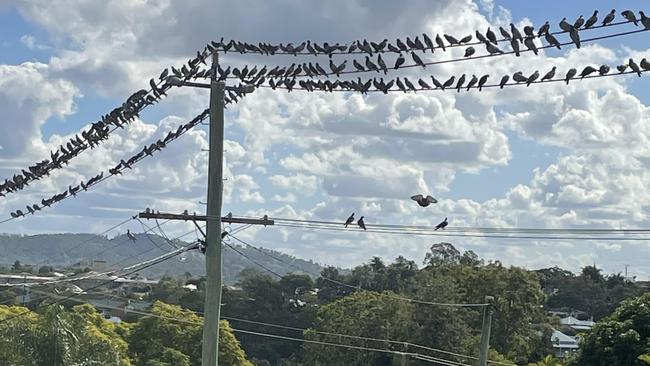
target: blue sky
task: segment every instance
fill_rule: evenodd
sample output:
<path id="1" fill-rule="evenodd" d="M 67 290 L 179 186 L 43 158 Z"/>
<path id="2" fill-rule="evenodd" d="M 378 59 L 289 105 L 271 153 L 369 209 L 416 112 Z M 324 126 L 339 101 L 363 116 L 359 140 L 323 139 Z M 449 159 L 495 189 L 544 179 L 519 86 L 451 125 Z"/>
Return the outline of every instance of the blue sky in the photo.
<path id="1" fill-rule="evenodd" d="M 585 82 L 572 88 L 531 88 L 520 94 L 489 92 L 480 96 L 454 94 L 382 98 L 353 96 L 279 95 L 263 91 L 227 111 L 225 211 L 331 220 L 344 219 L 351 211 L 366 212 L 367 220 L 385 223 L 436 223 L 446 215 L 458 226 L 610 227 L 650 227 L 646 211 L 650 198 L 638 189 L 649 179 L 641 168 L 650 156 L 643 144 L 646 130 L 637 130 L 648 117 L 644 107 L 650 102 L 645 78 L 626 77 L 604 82 Z M 75 133 L 117 105 L 132 92 L 143 87 L 166 66 L 179 65 L 193 55 L 197 44 L 223 36 L 255 41 L 274 40 L 384 38 L 427 32 L 472 33 L 475 28 L 530 22 L 538 26 L 548 19 L 555 28 L 562 17 L 591 16 L 595 3 L 586 0 L 566 2 L 473 1 L 416 1 L 398 6 L 388 1 L 333 2 L 310 7 L 293 0 L 267 9 L 261 2 L 252 8 L 237 4 L 220 4 L 225 11 L 212 19 L 196 10 L 215 4 L 205 1 L 182 5 L 159 0 L 133 4 L 126 2 L 90 5 L 70 0 L 63 6 L 41 0 L 28 3 L 5 1 L 0 6 L 0 66 L 12 79 L 11 89 L 0 94 L 0 104 L 6 108 L 5 118 L 25 116 L 26 123 L 4 120 L 2 134 L 24 129 L 25 150 L 7 148 L 9 140 L 0 139 L 2 176 L 43 157 L 64 136 Z M 170 210 L 201 210 L 205 195 L 206 129 L 202 127 L 155 160 L 145 162 L 131 176 L 115 179 L 91 192 L 52 208 L 44 215 L 4 224 L 0 231 L 17 233 L 101 231 L 147 205 Z M 20 198 L 10 198 L 2 206 L 7 212 L 93 175 L 202 110 L 207 101 L 205 92 L 183 90 L 142 114 L 142 121 L 110 141 L 111 145 L 93 152 L 47 182 L 37 182 Z M 365 261 L 376 254 L 389 260 L 402 253 L 419 260 L 431 243 L 415 238 L 395 246 L 395 238 L 347 238 L 337 234 L 257 230 L 244 233 L 249 240 L 304 257 L 347 266 Z M 566 243 L 565 248 L 525 242 L 500 246 L 492 242 L 456 242 L 458 246 L 476 251 L 486 257 L 531 268 L 559 264 L 574 269 L 596 260 L 611 272 L 649 251 L 645 245 L 618 247 L 616 243 Z M 505 59 L 435 69 L 442 74 L 482 68 L 511 72 L 555 64 L 621 63 L 648 50 L 647 33 L 599 41 L 580 50 L 550 51 L 537 58 Z M 390 153 L 390 147 L 402 142 L 419 152 L 451 141 L 461 141 L 481 152 L 473 155 L 466 148 L 444 147 L 445 154 L 422 164 Z M 408 196 L 426 189 L 442 201 L 426 213 L 410 207 Z M 449 139 L 402 140 L 399 131 L 436 130 L 445 127 Z M 640 111 L 623 120 L 610 123 L 600 119 L 601 107 Z M 612 8 L 642 10 L 636 1 L 603 1 L 597 3 L 602 16 Z M 227 54 L 224 61 L 236 65 L 244 62 L 283 63 L 286 59 L 244 58 Z M 360 249 L 342 256 L 340 250 L 346 241 Z M 648 276 L 650 270 L 637 263 L 639 275 Z M 173 228 L 180 233 L 187 227 L 179 223 Z M 244 15 L 251 26 L 240 26 Z M 361 191 L 355 184 L 369 184 Z"/>

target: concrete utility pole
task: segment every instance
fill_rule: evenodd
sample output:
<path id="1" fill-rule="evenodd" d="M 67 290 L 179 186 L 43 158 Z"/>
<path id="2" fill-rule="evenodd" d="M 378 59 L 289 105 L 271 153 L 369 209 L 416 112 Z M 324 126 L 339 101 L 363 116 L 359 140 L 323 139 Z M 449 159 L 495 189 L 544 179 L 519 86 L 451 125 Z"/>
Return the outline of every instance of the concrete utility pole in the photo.
<path id="1" fill-rule="evenodd" d="M 212 69 L 210 87 L 209 153 L 208 185 L 207 192 L 207 211 L 206 246 L 206 289 L 204 311 L 205 311 L 202 344 L 202 366 L 218 366 L 218 355 L 219 327 L 222 279 L 221 215 L 223 183 L 222 179 L 223 163 L 224 123 L 224 103 L 225 83 L 217 81 L 218 54 L 214 53 L 212 57 Z"/>
<path id="2" fill-rule="evenodd" d="M 487 366 L 490 333 L 491 331 L 491 326 L 493 309 L 493 305 L 494 297 L 490 296 L 486 296 L 485 301 L 487 305 L 484 310 L 482 327 L 480 343 L 479 366 Z"/>
<path id="3" fill-rule="evenodd" d="M 248 93 L 254 91 L 254 85 L 247 85 L 236 87 L 226 87 L 225 83 L 217 80 L 218 54 L 213 52 L 210 78 L 210 84 L 205 84 L 186 81 L 174 76 L 167 78 L 167 84 L 174 86 L 188 86 L 210 89 L 209 157 L 207 204 L 207 210 L 206 219 L 207 223 L 206 244 L 206 290 L 204 323 L 202 343 L 202 366 L 218 366 L 218 340 L 222 281 L 221 264 L 221 217 L 223 182 L 224 110 L 224 105 L 225 90 L 235 90 L 239 92 Z M 187 215 L 187 220 L 193 220 Z"/>

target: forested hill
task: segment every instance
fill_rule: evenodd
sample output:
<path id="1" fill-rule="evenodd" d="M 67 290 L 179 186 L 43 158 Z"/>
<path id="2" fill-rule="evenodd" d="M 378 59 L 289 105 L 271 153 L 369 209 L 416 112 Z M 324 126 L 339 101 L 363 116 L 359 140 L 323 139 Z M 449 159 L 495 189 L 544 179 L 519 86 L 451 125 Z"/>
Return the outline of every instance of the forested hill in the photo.
<path id="1" fill-rule="evenodd" d="M 125 234 L 112 238 L 90 234 L 44 234 L 31 236 L 13 235 L 0 235 L 0 265 L 7 267 L 11 265 L 17 260 L 23 264 L 32 265 L 69 266 L 81 262 L 87 263 L 93 260 L 104 260 L 110 265 L 119 262 L 119 268 L 129 264 L 152 258 L 174 249 L 164 238 L 156 235 L 137 234 L 135 242 L 130 241 Z M 270 256 L 251 248 L 230 244 L 249 258 L 282 275 L 291 272 L 298 272 L 297 268 L 303 269 L 304 273 L 319 274 L 323 267 L 313 262 L 300 259 L 282 253 L 264 249 Z M 182 255 L 142 271 L 143 276 L 156 279 L 166 274 L 175 275 L 182 275 L 188 272 L 193 276 L 204 275 L 204 255 L 195 249 Z M 223 257 L 224 269 L 224 280 L 226 284 L 233 284 L 237 281 L 236 277 L 242 269 L 257 266 L 224 245 Z M 181 246 L 189 244 L 178 240 L 176 245 Z M 272 257 L 281 259 L 281 262 Z"/>

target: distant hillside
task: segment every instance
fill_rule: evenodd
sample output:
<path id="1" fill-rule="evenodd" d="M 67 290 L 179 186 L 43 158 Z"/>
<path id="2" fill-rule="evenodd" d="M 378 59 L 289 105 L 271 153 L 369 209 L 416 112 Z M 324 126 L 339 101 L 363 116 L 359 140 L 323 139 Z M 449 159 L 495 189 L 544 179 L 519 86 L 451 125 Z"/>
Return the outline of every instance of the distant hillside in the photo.
<path id="1" fill-rule="evenodd" d="M 32 265 L 70 266 L 80 262 L 87 263 L 93 260 L 104 260 L 109 265 L 115 264 L 120 268 L 161 255 L 174 248 L 163 238 L 156 235 L 136 234 L 137 242 L 132 242 L 124 235 L 110 239 L 104 236 L 89 234 L 44 234 L 31 236 L 9 235 L 0 235 L 0 265 L 8 267 L 18 260 L 23 264 Z M 298 272 L 297 267 L 310 274 L 320 273 L 322 267 L 314 262 L 300 259 L 276 251 L 262 249 L 273 256 L 293 265 L 288 266 L 252 248 L 231 244 L 251 259 L 282 275 L 291 272 Z M 180 276 L 188 272 L 193 276 L 204 275 L 204 256 L 197 250 L 192 250 L 160 264 L 151 267 L 140 272 L 143 276 L 156 279 L 166 274 Z M 224 278 L 225 284 L 235 284 L 240 271 L 248 267 L 254 267 L 263 270 L 228 247 L 223 248 Z M 188 245 L 186 242 L 177 241 L 178 246 Z"/>

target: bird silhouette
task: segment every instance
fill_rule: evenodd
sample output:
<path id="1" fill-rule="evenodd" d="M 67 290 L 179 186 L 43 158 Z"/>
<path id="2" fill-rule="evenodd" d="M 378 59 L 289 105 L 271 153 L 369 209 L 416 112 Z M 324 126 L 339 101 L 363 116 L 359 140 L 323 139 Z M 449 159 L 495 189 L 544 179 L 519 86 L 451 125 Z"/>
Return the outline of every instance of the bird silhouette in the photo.
<path id="1" fill-rule="evenodd" d="M 374 71 L 379 72 L 379 68 L 369 59 L 369 56 L 366 56 L 365 59 L 365 64 L 368 69 Z"/>
<path id="2" fill-rule="evenodd" d="M 497 39 L 495 33 L 488 27 L 486 32 L 486 36 L 488 40 L 490 40 L 493 44 L 497 44 Z"/>
<path id="3" fill-rule="evenodd" d="M 466 79 L 466 75 L 464 73 L 458 80 L 456 86 L 457 92 L 460 92 Z"/>
<path id="4" fill-rule="evenodd" d="M 539 77 L 539 71 L 536 71 L 528 77 L 526 83 L 527 83 L 527 87 L 531 85 L 530 84 L 537 80 Z"/>
<path id="5" fill-rule="evenodd" d="M 425 196 L 421 194 L 411 196 L 411 199 L 418 203 L 419 206 L 424 207 L 428 207 L 429 205 L 433 203 L 434 204 L 438 202 L 435 198 L 429 195 Z"/>
<path id="6" fill-rule="evenodd" d="M 365 69 L 364 66 L 360 64 L 357 60 L 353 60 L 353 65 L 357 70 L 362 72 L 366 70 Z"/>
<path id="7" fill-rule="evenodd" d="M 512 38 L 510 42 L 511 44 L 511 46 L 516 56 L 516 57 L 520 57 L 520 51 L 519 40 L 515 38 Z"/>
<path id="8" fill-rule="evenodd" d="M 358 226 L 364 230 L 367 230 L 365 224 L 364 220 L 364 216 L 361 216 L 357 222 Z"/>
<path id="9" fill-rule="evenodd" d="M 478 89 L 480 92 L 487 81 L 489 77 L 489 75 L 485 74 L 487 75 L 483 75 L 479 80 L 478 85 Z"/>
<path id="10" fill-rule="evenodd" d="M 386 75 L 388 70 L 386 65 L 384 61 L 381 56 L 379 53 L 377 63 L 381 69 L 384 73 Z"/>
<path id="11" fill-rule="evenodd" d="M 423 67 L 424 68 L 426 68 L 426 66 L 424 62 L 421 59 L 415 52 L 411 52 L 411 55 L 416 64 Z"/>
<path id="12" fill-rule="evenodd" d="M 394 68 L 395 69 L 397 70 L 399 67 L 405 63 L 405 59 L 401 53 L 400 53 L 397 59 L 396 60 Z"/>
<path id="13" fill-rule="evenodd" d="M 650 64 L 646 58 L 643 58 L 640 63 L 641 68 L 646 71 L 650 71 Z"/>
<path id="14" fill-rule="evenodd" d="M 477 30 L 476 29 L 475 34 L 477 39 L 482 43 L 486 43 L 490 42 L 485 38 L 486 37 L 482 34 Z"/>
<path id="15" fill-rule="evenodd" d="M 423 89 L 431 89 L 430 85 L 429 85 L 423 80 L 422 79 L 418 79 L 418 83 L 421 87 Z"/>
<path id="16" fill-rule="evenodd" d="M 577 69 L 573 68 L 572 68 L 566 73 L 565 77 L 565 81 L 567 85 L 568 85 L 571 79 L 574 78 L 577 73 Z"/>
<path id="17" fill-rule="evenodd" d="M 503 88 L 509 80 L 509 75 L 504 75 L 501 80 L 499 86 L 500 84 L 500 89 L 504 89 Z"/>
<path id="18" fill-rule="evenodd" d="M 615 18 L 616 14 L 616 10 L 614 9 L 612 9 L 605 17 L 603 20 L 602 25 L 605 26 L 610 24 Z"/>
<path id="19" fill-rule="evenodd" d="M 623 64 L 625 65 L 620 65 L 616 66 L 617 70 L 621 73 L 624 73 L 626 70 L 628 66 L 627 64 Z"/>
<path id="20" fill-rule="evenodd" d="M 472 35 L 470 35 L 472 34 L 468 35 L 460 39 L 459 42 L 460 44 L 469 43 L 472 39 Z"/>
<path id="21" fill-rule="evenodd" d="M 425 45 L 430 49 L 433 54 L 434 51 L 434 46 L 432 41 L 430 37 L 423 33 L 422 35 L 424 40 Z"/>
<path id="22" fill-rule="evenodd" d="M 437 225 L 436 226 L 434 230 L 435 231 L 440 230 L 438 229 L 443 229 L 443 230 L 447 227 L 448 223 L 448 220 L 446 216 L 445 219 Z"/>
<path id="23" fill-rule="evenodd" d="M 466 87 L 466 90 L 469 91 L 478 81 L 478 77 L 476 75 L 472 75 L 472 77 L 468 83 Z"/>
<path id="24" fill-rule="evenodd" d="M 540 28 L 537 34 L 539 36 L 541 36 L 545 34 L 549 33 L 550 25 L 550 24 L 547 20 Z"/>
<path id="25" fill-rule="evenodd" d="M 636 64 L 634 60 L 631 57 L 628 62 L 628 64 L 633 71 L 637 73 L 640 78 L 641 76 L 641 71 L 638 64 Z"/>
<path id="26" fill-rule="evenodd" d="M 520 71 L 515 73 L 514 73 L 512 77 L 515 82 L 520 83 L 527 82 L 528 78 L 522 75 L 524 74 Z"/>
<path id="27" fill-rule="evenodd" d="M 561 48 L 559 41 L 549 32 L 545 34 L 545 38 L 549 45 L 554 46 L 558 49 L 562 49 Z"/>
<path id="28" fill-rule="evenodd" d="M 491 54 L 503 54 L 504 52 L 494 45 L 490 43 L 486 43 L 486 47 L 487 51 Z"/>
<path id="29" fill-rule="evenodd" d="M 572 27 L 569 32 L 570 37 L 572 41 L 573 41 L 578 49 L 582 48 L 581 47 L 581 42 L 578 30 L 577 29 Z"/>
<path id="30" fill-rule="evenodd" d="M 533 38 L 526 38 L 524 41 L 525 46 L 530 50 L 536 55 L 538 55 L 538 50 Z"/>
<path id="31" fill-rule="evenodd" d="M 503 27 L 499 27 L 500 34 L 506 39 L 508 39 L 508 40 L 512 38 L 511 34 L 505 29 Z"/>
<path id="32" fill-rule="evenodd" d="M 475 49 L 471 46 L 470 46 L 466 48 L 465 52 L 464 57 L 470 57 L 475 53 Z"/>
<path id="33" fill-rule="evenodd" d="M 439 34 L 437 34 L 435 40 L 436 44 L 445 51 L 446 51 L 445 45 L 443 40 L 442 39 Z"/>
<path id="34" fill-rule="evenodd" d="M 551 70 L 544 75 L 541 80 L 542 82 L 544 81 L 553 79 L 553 78 L 555 75 L 556 71 L 556 67 L 554 65 Z"/>
<path id="35" fill-rule="evenodd" d="M 530 26 L 525 26 L 524 29 L 524 33 L 526 36 L 526 38 L 534 38 L 535 36 L 534 31 L 534 27 Z"/>
<path id="36" fill-rule="evenodd" d="M 444 89 L 442 83 L 440 83 L 432 74 L 431 76 L 432 82 L 436 88 L 443 89 Z"/>
<path id="37" fill-rule="evenodd" d="M 598 20 L 598 10 L 595 10 L 591 17 L 587 19 L 586 24 L 585 22 L 584 28 L 587 29 L 591 28 Z"/>
<path id="38" fill-rule="evenodd" d="M 353 223 L 354 221 L 354 213 L 351 214 L 351 215 L 346 221 L 344 225 L 347 229 L 348 225 L 349 225 Z"/>
<path id="39" fill-rule="evenodd" d="M 610 67 L 607 65 L 601 65 L 598 70 L 598 71 L 601 76 L 604 75 L 608 74 L 610 71 Z"/>
<path id="40" fill-rule="evenodd" d="M 643 11 L 639 11 L 641 23 L 643 24 L 643 25 L 645 29 L 650 29 L 650 18 L 647 17 Z"/>
<path id="41" fill-rule="evenodd" d="M 512 22 L 510 25 L 511 28 L 512 38 L 518 39 L 519 41 L 523 42 L 523 38 L 521 33 Z"/>
<path id="42" fill-rule="evenodd" d="M 573 28 L 573 26 L 567 22 L 566 18 L 563 18 L 559 24 L 560 27 L 563 31 L 568 32 Z"/>
<path id="43" fill-rule="evenodd" d="M 448 80 L 443 83 L 443 87 L 442 88 L 443 90 L 453 85 L 453 84 L 455 80 L 455 76 L 451 76 Z"/>
<path id="44" fill-rule="evenodd" d="M 578 29 L 584 25 L 585 21 L 585 20 L 581 14 L 576 20 L 574 23 L 573 27 L 577 29 Z"/>
<path id="45" fill-rule="evenodd" d="M 458 45 L 460 44 L 458 40 L 454 37 L 450 35 L 444 34 L 444 38 L 447 40 L 450 45 Z"/>
<path id="46" fill-rule="evenodd" d="M 629 22 L 633 22 L 635 26 L 638 26 L 638 21 L 634 13 L 635 12 L 633 12 L 629 10 L 626 10 L 621 13 Z"/>

